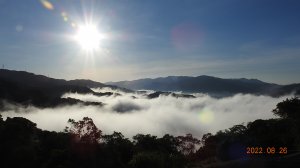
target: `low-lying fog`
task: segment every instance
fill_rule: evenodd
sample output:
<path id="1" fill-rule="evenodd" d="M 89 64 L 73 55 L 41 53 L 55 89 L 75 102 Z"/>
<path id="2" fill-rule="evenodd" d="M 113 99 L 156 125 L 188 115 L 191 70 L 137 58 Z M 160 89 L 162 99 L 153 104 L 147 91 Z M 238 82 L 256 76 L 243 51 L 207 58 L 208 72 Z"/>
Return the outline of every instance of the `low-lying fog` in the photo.
<path id="1" fill-rule="evenodd" d="M 89 94 L 86 95 L 82 94 L 66 93 L 63 97 L 69 97 L 79 99 L 83 101 L 102 102 L 106 104 L 104 107 L 94 106 L 84 106 L 78 105 L 41 109 L 34 107 L 14 107 L 0 113 L 4 118 L 9 117 L 24 117 L 36 123 L 39 128 L 48 130 L 61 131 L 67 126 L 67 122 L 70 117 L 76 120 L 81 119 L 86 116 L 91 117 L 96 125 L 106 134 L 110 134 L 114 131 L 122 132 L 125 136 L 130 138 L 138 133 L 151 134 L 161 136 L 167 133 L 175 136 L 190 133 L 197 137 L 201 137 L 205 133 L 213 133 L 230 127 L 236 124 L 246 123 L 258 119 L 264 119 L 275 118 L 271 111 L 275 108 L 277 103 L 289 97 L 274 98 L 266 96 L 259 96 L 238 94 L 234 96 L 219 99 L 210 97 L 211 96 L 200 94 L 195 94 L 196 98 L 177 98 L 170 96 L 163 96 L 153 99 L 147 99 L 143 94 L 125 93 L 118 91 L 113 91 L 122 94 L 118 96 L 97 96 Z M 105 89 L 92 89 L 97 92 L 106 92 L 112 90 Z"/>

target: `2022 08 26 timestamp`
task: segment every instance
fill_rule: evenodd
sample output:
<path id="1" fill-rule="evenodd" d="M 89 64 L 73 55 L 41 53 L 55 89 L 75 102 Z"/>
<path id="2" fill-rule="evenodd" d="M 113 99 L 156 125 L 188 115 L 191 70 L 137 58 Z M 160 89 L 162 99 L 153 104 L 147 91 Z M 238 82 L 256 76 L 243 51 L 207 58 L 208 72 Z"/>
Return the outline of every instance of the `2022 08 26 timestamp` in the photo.
<path id="1" fill-rule="evenodd" d="M 286 147 L 246 147 L 246 153 L 249 154 L 253 154 L 257 155 L 262 154 L 271 154 L 269 155 L 276 154 L 280 154 L 284 155 L 288 154 L 288 148 Z"/>

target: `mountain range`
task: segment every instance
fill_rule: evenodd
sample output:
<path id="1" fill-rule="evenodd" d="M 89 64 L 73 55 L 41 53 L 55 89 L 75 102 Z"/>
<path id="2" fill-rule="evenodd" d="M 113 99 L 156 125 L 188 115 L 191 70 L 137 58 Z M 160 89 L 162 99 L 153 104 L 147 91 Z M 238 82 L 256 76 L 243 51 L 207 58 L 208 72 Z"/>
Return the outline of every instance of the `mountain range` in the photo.
<path id="1" fill-rule="evenodd" d="M 102 83 L 89 80 L 74 80 L 66 81 L 68 80 L 50 78 L 42 75 L 38 75 L 30 73 L 23 71 L 16 71 L 1 69 L 0 72 L 0 99 L 12 103 L 18 103 L 24 105 L 34 105 L 40 107 L 50 107 L 67 104 L 76 104 L 81 103 L 87 105 L 91 104 L 96 105 L 102 105 L 101 103 L 93 102 L 83 102 L 79 100 L 70 98 L 61 98 L 64 93 L 70 92 L 75 93 L 75 92 L 85 94 L 93 94 L 98 96 L 109 95 L 114 94 L 110 92 L 103 93 L 99 93 L 95 92 L 90 88 L 100 87 L 99 88 L 107 87 L 112 89 L 116 89 L 120 90 L 124 92 L 131 92 L 131 90 L 126 89 L 108 85 Z M 3 101 L 0 104 L 0 108 L 3 107 Z"/>
<path id="2" fill-rule="evenodd" d="M 225 79 L 209 76 L 202 75 L 204 76 L 193 77 L 185 76 L 173 76 L 163 77 L 152 79 L 149 78 L 129 81 L 111 82 L 105 83 L 108 84 L 113 85 L 130 89 L 135 90 L 141 90 L 168 91 L 174 92 L 175 91 L 179 91 L 187 93 L 206 93 L 212 95 L 231 95 L 239 93 L 248 94 L 279 96 L 293 93 L 300 94 L 300 84 L 282 85 L 264 82 L 256 79 L 247 79 L 243 78 L 237 79 Z"/>
<path id="3" fill-rule="evenodd" d="M 0 72 L 0 109 L 4 107 L 3 102 L 7 101 L 11 103 L 17 103 L 23 105 L 33 105 L 39 107 L 51 107 L 69 104 L 97 105 L 101 106 L 104 104 L 97 102 L 83 102 L 79 100 L 71 98 L 62 98 L 62 95 L 69 92 L 73 93 L 92 94 L 98 96 L 118 96 L 118 94 L 111 92 L 95 92 L 90 88 L 101 88 L 106 87 L 113 90 L 117 90 L 128 93 L 130 92 L 134 92 L 145 95 L 149 99 L 158 97 L 161 95 L 169 95 L 178 98 L 182 97 L 187 98 L 195 98 L 191 93 L 205 93 L 217 97 L 231 96 L 238 93 L 275 96 L 279 96 L 288 94 L 292 94 L 300 95 L 300 84 L 282 85 L 268 83 L 255 79 L 247 79 L 243 78 L 239 79 L 225 79 L 208 76 L 189 77 L 187 76 L 171 76 L 163 78 L 149 79 L 150 78 L 128 81 L 102 83 L 90 80 L 81 79 L 71 80 L 56 79 L 23 71 L 17 71 L 1 69 Z M 154 94 L 136 90 L 155 90 Z M 179 91 L 185 93 L 172 93 L 175 91 Z"/>

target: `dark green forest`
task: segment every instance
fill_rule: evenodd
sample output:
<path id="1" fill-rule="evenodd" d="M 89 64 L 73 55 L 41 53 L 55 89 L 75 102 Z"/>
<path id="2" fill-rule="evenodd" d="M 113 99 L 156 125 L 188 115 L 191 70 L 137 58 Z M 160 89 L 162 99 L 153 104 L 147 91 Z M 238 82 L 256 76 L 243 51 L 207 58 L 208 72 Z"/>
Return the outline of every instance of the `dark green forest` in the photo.
<path id="1" fill-rule="evenodd" d="M 125 138 L 119 131 L 109 135 L 105 135 L 101 130 L 96 127 L 91 118 L 86 117 L 79 121 L 71 119 L 66 123 L 67 126 L 63 132 L 51 132 L 37 128 L 36 124 L 24 118 L 17 117 L 4 119 L 0 116 L 0 153 L 1 151 L 0 163 L 2 168 L 17 167 L 68 168 L 66 167 L 83 168 L 87 167 L 116 168 L 172 168 L 195 167 L 296 167 L 300 165 L 300 100 L 297 96 L 278 103 L 272 112 L 281 118 L 276 119 L 262 120 L 258 120 L 245 124 L 236 125 L 228 129 L 220 131 L 215 134 L 208 133 L 203 135 L 202 139 L 198 139 L 189 134 L 182 136 L 175 137 L 167 134 L 162 137 L 158 137 L 151 135 L 138 134 L 131 139 Z M 268 152 L 260 153 L 247 153 L 247 148 L 251 147 L 261 149 Z M 277 152 L 281 147 L 286 149 L 283 153 Z M 274 154 L 271 147 L 277 150 Z"/>

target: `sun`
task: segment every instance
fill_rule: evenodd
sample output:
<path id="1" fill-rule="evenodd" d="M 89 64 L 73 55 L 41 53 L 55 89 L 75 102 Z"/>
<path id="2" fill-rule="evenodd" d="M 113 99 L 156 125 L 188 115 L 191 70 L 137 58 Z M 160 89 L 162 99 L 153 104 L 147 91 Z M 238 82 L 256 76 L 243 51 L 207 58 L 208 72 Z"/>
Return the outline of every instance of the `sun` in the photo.
<path id="1" fill-rule="evenodd" d="M 85 24 L 87 25 L 82 25 L 78 27 L 77 33 L 75 35 L 75 39 L 80 45 L 84 50 L 91 51 L 97 50 L 99 47 L 101 39 L 101 35 L 98 30 L 97 26 L 92 24 Z"/>

